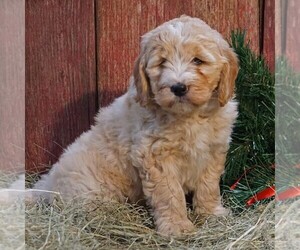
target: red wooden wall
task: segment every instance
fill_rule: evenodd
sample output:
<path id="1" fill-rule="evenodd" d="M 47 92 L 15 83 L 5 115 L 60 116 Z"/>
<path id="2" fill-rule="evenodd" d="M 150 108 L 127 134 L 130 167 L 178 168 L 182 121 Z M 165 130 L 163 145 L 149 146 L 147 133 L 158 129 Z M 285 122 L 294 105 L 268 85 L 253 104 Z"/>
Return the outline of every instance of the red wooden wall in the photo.
<path id="1" fill-rule="evenodd" d="M 25 15 L 24 2 L 19 0 L 1 0 L 0 3 L 0 177 L 2 171 L 23 172 L 25 159 L 24 155 L 25 139 L 25 109 L 24 105 L 25 99 L 25 62 L 24 64 L 25 52 L 24 46 L 25 40 L 25 29 L 24 25 Z"/>
<path id="2" fill-rule="evenodd" d="M 285 22 L 281 25 L 282 31 L 280 36 L 284 42 L 284 44 L 282 47 L 282 52 L 288 59 L 289 63 L 295 71 L 300 72 L 300 58 L 299 54 L 300 42 L 300 31 L 299 33 L 300 27 L 300 0 L 289 0 L 285 2 L 282 0 L 282 9 L 281 13 L 282 19 L 285 19 Z"/>
<path id="3" fill-rule="evenodd" d="M 81 133 L 89 128 L 97 107 L 96 59 L 95 24 L 95 1 L 79 0 L 27 0 L 26 5 L 26 111 L 26 169 L 36 170 L 53 163 L 57 160 L 63 149 Z"/>
<path id="4" fill-rule="evenodd" d="M 93 123 L 93 117 L 99 106 L 106 106 L 117 96 L 121 95 L 126 89 L 128 80 L 132 70 L 134 61 L 139 52 L 139 43 L 141 35 L 167 20 L 185 14 L 201 18 L 228 38 L 231 31 L 238 28 L 245 29 L 252 47 L 256 52 L 265 54 L 272 69 L 274 58 L 274 5 L 273 0 L 126 0 L 26 0 L 26 169 L 32 171 L 43 170 L 46 165 L 54 163 L 58 158 L 64 148 Z"/>
<path id="5" fill-rule="evenodd" d="M 289 64 L 296 72 L 300 73 L 300 52 L 299 54 L 300 36 L 299 28 L 300 26 L 300 0 L 275 0 L 275 47 L 275 53 L 277 57 L 283 55 L 287 60 Z"/>

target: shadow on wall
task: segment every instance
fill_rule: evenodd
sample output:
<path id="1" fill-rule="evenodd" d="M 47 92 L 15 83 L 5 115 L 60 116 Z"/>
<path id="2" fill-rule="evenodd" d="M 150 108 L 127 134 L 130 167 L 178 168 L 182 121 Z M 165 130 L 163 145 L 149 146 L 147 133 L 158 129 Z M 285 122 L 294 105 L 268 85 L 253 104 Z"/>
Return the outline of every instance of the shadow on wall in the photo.
<path id="1" fill-rule="evenodd" d="M 94 92 L 87 93 L 75 101 L 60 105 L 62 108 L 57 112 L 50 113 L 50 111 L 47 111 L 51 117 L 51 123 L 46 125 L 44 120 L 39 122 L 44 123 L 33 129 L 26 129 L 26 171 L 31 172 L 45 172 L 57 161 L 65 149 L 79 136 L 85 131 L 89 130 L 91 126 L 96 122 L 94 118 L 98 110 L 98 96 L 100 96 L 101 107 L 105 107 L 112 103 L 115 98 L 121 96 L 123 93 L 119 90 L 112 90 L 106 89 L 99 95 Z M 26 119 L 26 123 L 30 124 L 32 122 Z"/>

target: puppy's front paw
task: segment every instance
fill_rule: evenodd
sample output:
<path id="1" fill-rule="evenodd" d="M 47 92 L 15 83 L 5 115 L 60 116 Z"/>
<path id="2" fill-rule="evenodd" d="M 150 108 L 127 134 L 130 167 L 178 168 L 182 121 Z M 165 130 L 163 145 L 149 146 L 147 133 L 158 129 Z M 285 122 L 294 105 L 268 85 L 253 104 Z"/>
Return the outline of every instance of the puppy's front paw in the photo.
<path id="1" fill-rule="evenodd" d="M 218 205 L 220 206 L 217 206 L 214 210 L 213 214 L 217 216 L 225 216 L 229 215 L 230 211 L 231 210 L 224 207 L 222 205 Z"/>
<path id="2" fill-rule="evenodd" d="M 226 208 L 221 205 L 219 205 L 213 209 L 209 210 L 201 207 L 201 208 L 199 207 L 195 209 L 195 212 L 200 215 L 208 215 L 223 216 L 227 216 L 230 212 L 231 210 Z"/>
<path id="3" fill-rule="evenodd" d="M 196 228 L 190 220 L 186 219 L 187 220 L 183 220 L 176 222 L 165 222 L 160 225 L 158 225 L 158 233 L 159 233 L 164 236 L 180 236 L 183 234 L 190 233 L 194 232 Z"/>

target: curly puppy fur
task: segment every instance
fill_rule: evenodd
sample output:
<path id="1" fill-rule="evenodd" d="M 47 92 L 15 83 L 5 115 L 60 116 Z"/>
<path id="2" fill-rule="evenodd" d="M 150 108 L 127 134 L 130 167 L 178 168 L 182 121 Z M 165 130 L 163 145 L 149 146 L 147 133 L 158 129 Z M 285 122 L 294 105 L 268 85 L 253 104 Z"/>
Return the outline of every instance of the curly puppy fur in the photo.
<path id="1" fill-rule="evenodd" d="M 87 132 L 82 134 L 64 153 L 48 174 L 43 176 L 33 188 L 59 192 L 64 199 L 71 199 L 79 195 L 89 199 L 99 198 L 104 201 L 135 202 L 145 198 L 152 208 L 158 232 L 164 235 L 177 235 L 194 230 L 194 226 L 187 217 L 185 194 L 190 191 L 194 192 L 193 205 L 196 213 L 222 215 L 228 211 L 222 206 L 219 187 L 220 176 L 223 172 L 226 155 L 229 145 L 233 124 L 237 116 L 237 103 L 233 100 L 235 80 L 238 72 L 238 61 L 236 55 L 219 33 L 211 28 L 204 22 L 196 18 L 182 16 L 165 23 L 146 34 L 142 37 L 141 52 L 136 62 L 128 91 L 122 96 L 118 98 L 108 107 L 100 109 L 95 125 Z M 51 202 L 51 192 L 46 192 L 41 195 Z"/>

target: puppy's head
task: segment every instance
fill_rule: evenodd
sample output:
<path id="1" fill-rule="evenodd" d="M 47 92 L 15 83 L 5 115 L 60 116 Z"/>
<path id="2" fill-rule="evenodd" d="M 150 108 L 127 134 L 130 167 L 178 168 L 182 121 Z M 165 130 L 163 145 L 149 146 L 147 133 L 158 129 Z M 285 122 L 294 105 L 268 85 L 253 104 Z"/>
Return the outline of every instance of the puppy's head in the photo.
<path id="1" fill-rule="evenodd" d="M 137 99 L 143 106 L 152 105 L 160 106 L 164 110 L 174 113 L 188 113 L 203 109 L 211 110 L 224 105 L 231 99 L 234 91 L 234 85 L 238 70 L 238 61 L 236 55 L 218 32 L 212 29 L 205 23 L 199 19 L 186 16 L 181 17 L 167 22 L 146 34 L 142 37 L 141 52 L 139 57 L 136 62 L 134 70 L 134 78 L 137 91 Z"/>

